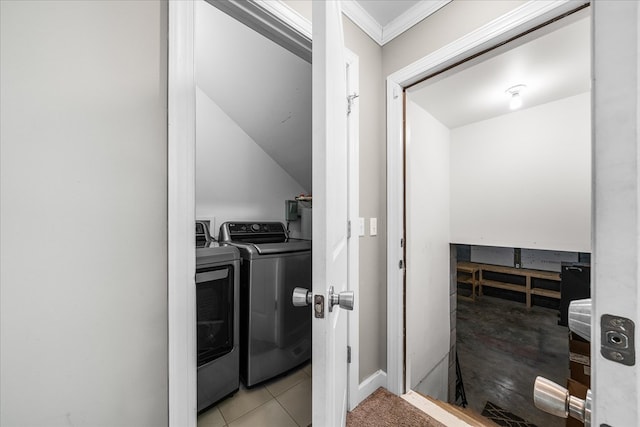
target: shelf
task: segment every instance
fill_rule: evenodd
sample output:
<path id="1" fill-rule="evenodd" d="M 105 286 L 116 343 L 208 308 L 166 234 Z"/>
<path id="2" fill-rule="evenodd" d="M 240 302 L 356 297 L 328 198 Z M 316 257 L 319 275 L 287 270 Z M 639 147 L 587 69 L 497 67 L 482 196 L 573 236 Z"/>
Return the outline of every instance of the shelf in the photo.
<path id="1" fill-rule="evenodd" d="M 531 294 L 550 298 L 559 299 L 561 298 L 561 292 L 547 289 L 539 288 L 534 288 L 532 289 L 531 290 Z"/>
<path id="2" fill-rule="evenodd" d="M 468 297 L 459 294 L 460 298 L 467 299 L 474 301 L 476 296 L 477 291 L 476 290 L 479 286 L 480 269 L 478 265 L 474 263 L 461 262 L 457 264 L 457 275 L 456 279 L 458 283 L 463 283 L 471 285 L 471 295 Z"/>
<path id="3" fill-rule="evenodd" d="M 523 285 L 514 284 L 505 282 L 490 280 L 483 279 L 480 283 L 481 286 L 486 286 L 490 287 L 497 288 L 526 293 L 526 287 Z"/>
<path id="4" fill-rule="evenodd" d="M 458 262 L 457 267 L 458 273 L 463 273 L 462 278 L 458 278 L 458 282 L 472 284 L 472 297 L 475 301 L 475 287 L 478 286 L 478 295 L 481 296 L 483 286 L 496 288 L 523 293 L 526 295 L 526 302 L 527 308 L 531 308 L 531 296 L 534 295 L 557 299 L 561 299 L 561 292 L 554 290 L 537 287 L 535 280 L 543 280 L 561 283 L 560 273 L 547 271 L 524 269 L 512 267 L 484 264 L 469 262 Z M 516 284 L 505 281 L 485 279 L 482 274 L 488 272 L 521 277 L 525 279 L 525 284 Z"/>

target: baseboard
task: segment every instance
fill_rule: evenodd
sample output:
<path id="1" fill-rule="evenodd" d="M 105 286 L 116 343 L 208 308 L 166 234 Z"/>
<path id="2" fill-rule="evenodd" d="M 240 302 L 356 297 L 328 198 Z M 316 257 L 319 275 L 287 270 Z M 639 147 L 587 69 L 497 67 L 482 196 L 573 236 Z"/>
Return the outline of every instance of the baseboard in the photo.
<path id="1" fill-rule="evenodd" d="M 358 389 L 358 394 L 356 397 L 356 401 L 354 406 L 356 406 L 370 395 L 376 390 L 380 387 L 387 388 L 387 376 L 386 372 L 382 370 L 378 370 L 363 381 L 359 384 Z"/>

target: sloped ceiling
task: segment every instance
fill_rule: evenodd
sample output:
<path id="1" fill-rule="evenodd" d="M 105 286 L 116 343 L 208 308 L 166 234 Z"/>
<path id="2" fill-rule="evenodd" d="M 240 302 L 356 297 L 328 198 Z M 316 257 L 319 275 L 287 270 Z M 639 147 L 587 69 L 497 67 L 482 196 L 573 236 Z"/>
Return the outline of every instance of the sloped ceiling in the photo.
<path id="1" fill-rule="evenodd" d="M 199 1 L 196 10 L 196 84 L 210 98 L 250 136 L 264 151 L 304 188 L 311 192 L 311 139 L 312 135 L 311 110 L 311 65 L 273 42 L 230 17 L 204 1 Z M 217 159 L 218 162 L 233 162 L 238 165 L 237 172 L 242 174 L 242 168 L 251 166 L 243 163 L 243 159 Z"/>
<path id="2" fill-rule="evenodd" d="M 410 90 L 412 99 L 450 129 L 509 113 L 509 96 L 505 91 L 514 85 L 523 84 L 527 86 L 522 93 L 523 104 L 522 109 L 532 107 L 589 91 L 591 84 L 590 27 L 589 10 L 586 9 L 544 28 L 542 37 L 535 33 L 530 34 L 531 39 L 516 47 L 505 46 L 506 51 L 495 50 L 496 55 L 488 59 L 481 57 L 449 72 L 425 81 Z"/>

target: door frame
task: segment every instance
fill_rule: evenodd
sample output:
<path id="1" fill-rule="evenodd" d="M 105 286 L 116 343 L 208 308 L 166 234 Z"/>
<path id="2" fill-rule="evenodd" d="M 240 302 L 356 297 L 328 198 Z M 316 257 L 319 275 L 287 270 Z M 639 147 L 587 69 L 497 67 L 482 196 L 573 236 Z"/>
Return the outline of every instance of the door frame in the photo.
<path id="1" fill-rule="evenodd" d="M 194 55 L 195 5 L 193 1 L 174 1 L 169 1 L 168 68 L 168 175 L 167 180 L 168 202 L 168 296 L 168 414 L 169 426 L 195 427 L 197 423 L 197 376 L 195 268 L 195 245 L 193 234 L 195 215 L 195 78 Z"/>
<path id="2" fill-rule="evenodd" d="M 348 214 L 350 233 L 348 251 L 348 287 L 356 296 L 356 301 L 359 296 L 359 238 L 356 228 L 359 216 L 359 98 L 354 98 L 347 121 L 348 131 L 347 139 L 348 147 Z M 351 349 L 350 360 L 348 367 L 348 402 L 349 410 L 353 410 L 365 397 L 359 388 L 359 304 L 356 303 L 348 318 L 348 344 Z M 355 94 L 359 96 L 359 57 L 350 50 L 345 48 L 345 56 L 347 71 L 347 90 L 349 94 Z"/>
<path id="3" fill-rule="evenodd" d="M 403 121 L 404 109 L 404 92 L 405 88 L 433 74 L 437 73 L 486 50 L 495 47 L 548 21 L 587 4 L 589 0 L 559 0 L 548 2 L 531 0 L 521 6 L 501 16 L 485 25 L 388 76 L 386 82 L 387 128 L 387 314 L 387 387 L 391 392 L 400 395 L 408 391 L 405 387 L 405 333 L 403 296 L 405 284 L 405 261 L 403 252 L 404 234 L 404 129 Z"/>
<path id="4" fill-rule="evenodd" d="M 168 412 L 169 426 L 182 427 L 195 427 L 197 423 L 196 313 L 195 306 L 195 244 L 193 240 L 193 230 L 195 215 L 195 0 L 169 0 L 168 65 L 168 281 Z M 262 0 L 255 0 L 245 3 L 233 3 L 239 8 L 244 8 L 260 22 L 263 36 L 271 30 L 282 44 L 290 43 L 289 50 L 303 54 L 310 45 L 311 33 L 311 22 L 282 3 Z M 349 173 L 350 199 L 349 214 L 354 234 L 359 212 L 359 108 L 357 100 L 353 105 L 349 133 Z M 359 383 L 359 341 L 358 306 L 356 302 L 349 324 L 348 343 L 352 350 L 352 362 L 349 367 L 349 407 L 354 407 L 366 397 Z M 349 288 L 358 296 L 359 278 L 359 238 L 350 239 L 349 254 Z M 345 54 L 354 91 L 359 92 L 359 75 L 358 56 L 345 48 Z"/>

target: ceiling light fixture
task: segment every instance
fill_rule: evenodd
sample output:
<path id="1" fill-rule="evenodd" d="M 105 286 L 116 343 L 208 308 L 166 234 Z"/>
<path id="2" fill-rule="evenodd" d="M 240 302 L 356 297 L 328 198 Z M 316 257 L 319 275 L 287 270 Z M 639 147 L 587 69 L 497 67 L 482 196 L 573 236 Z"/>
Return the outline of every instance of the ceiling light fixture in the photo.
<path id="1" fill-rule="evenodd" d="M 510 101 L 509 105 L 511 110 L 519 109 L 522 105 L 522 100 L 521 93 L 526 87 L 526 85 L 520 84 L 509 88 L 504 92 L 510 95 Z"/>

